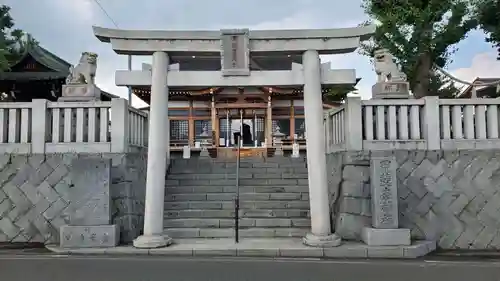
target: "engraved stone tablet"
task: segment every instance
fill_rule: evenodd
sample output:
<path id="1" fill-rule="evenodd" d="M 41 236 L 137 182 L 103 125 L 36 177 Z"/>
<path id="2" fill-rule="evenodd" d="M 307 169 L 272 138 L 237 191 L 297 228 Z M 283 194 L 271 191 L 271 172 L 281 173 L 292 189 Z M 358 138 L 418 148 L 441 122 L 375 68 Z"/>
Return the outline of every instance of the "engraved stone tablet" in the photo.
<path id="1" fill-rule="evenodd" d="M 379 82 L 372 86 L 372 99 L 407 99 L 410 97 L 409 92 L 409 83 L 403 81 L 399 82 L 393 81 L 387 82 Z"/>
<path id="2" fill-rule="evenodd" d="M 64 225 L 60 227 L 60 247 L 65 248 L 88 248 L 111 247 L 117 246 L 119 242 L 119 225 L 84 226 L 76 226 Z"/>
<path id="3" fill-rule="evenodd" d="M 69 195 L 70 203 L 65 213 L 70 225 L 90 226 L 93 225 L 105 225 L 111 223 L 111 212 L 110 205 L 111 201 L 110 194 L 110 180 L 111 160 L 99 158 L 82 158 L 73 160 L 71 170 L 71 179 L 73 184 L 69 190 Z"/>
<path id="4" fill-rule="evenodd" d="M 394 228 L 398 228 L 398 207 L 397 184 L 396 173 L 397 163 L 394 157 L 372 157 L 371 162 L 371 189 L 372 211 L 372 223 L 374 228 L 389 229 Z"/>
<path id="5" fill-rule="evenodd" d="M 249 58 L 249 37 L 248 39 L 249 29 L 236 29 L 234 30 L 221 30 L 221 62 L 222 74 L 225 76 L 246 76 L 250 75 Z"/>

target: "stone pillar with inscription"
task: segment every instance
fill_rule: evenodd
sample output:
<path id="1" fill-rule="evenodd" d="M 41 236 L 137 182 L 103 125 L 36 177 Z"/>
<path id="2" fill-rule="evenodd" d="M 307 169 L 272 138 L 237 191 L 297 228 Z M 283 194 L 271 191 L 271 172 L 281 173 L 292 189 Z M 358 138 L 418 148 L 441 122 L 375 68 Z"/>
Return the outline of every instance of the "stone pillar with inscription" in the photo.
<path id="1" fill-rule="evenodd" d="M 362 238 L 365 243 L 371 246 L 402 246 L 411 244 L 410 234 L 410 230 L 399 228 L 398 215 L 399 217 L 398 204 L 397 179 L 396 177 L 397 163 L 393 156 L 387 157 L 382 157 L 372 156 L 370 165 L 371 173 L 370 177 L 371 183 L 372 224 L 372 227 L 365 227 L 362 232 Z"/>
<path id="2" fill-rule="evenodd" d="M 68 205 L 64 212 L 65 219 L 68 224 L 60 227 L 60 246 L 63 248 L 90 248 L 113 247 L 118 245 L 120 238 L 120 233 L 118 225 L 112 224 L 110 185 L 111 183 L 111 159 L 93 158 L 82 158 L 73 160 L 71 168 L 71 185 L 68 196 Z"/>

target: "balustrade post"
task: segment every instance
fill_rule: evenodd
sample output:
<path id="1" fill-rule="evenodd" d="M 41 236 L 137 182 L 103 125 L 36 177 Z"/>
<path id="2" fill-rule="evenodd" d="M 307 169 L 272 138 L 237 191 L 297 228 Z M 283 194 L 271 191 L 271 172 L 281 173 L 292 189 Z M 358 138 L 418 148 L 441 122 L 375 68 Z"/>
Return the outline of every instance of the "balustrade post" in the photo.
<path id="1" fill-rule="evenodd" d="M 345 129 L 344 127 L 345 135 L 345 142 L 346 150 L 353 151 L 358 151 L 363 150 L 363 129 L 362 125 L 363 121 L 362 116 L 362 103 L 360 97 L 348 97 L 345 106 Z"/>
<path id="2" fill-rule="evenodd" d="M 117 99 L 112 99 L 111 104 L 111 153 L 122 153 L 127 152 L 128 148 L 129 140 L 129 116 L 128 103 L 126 99 L 116 98 Z M 108 128 L 100 128 L 103 130 Z"/>
<path id="3" fill-rule="evenodd" d="M 47 99 L 32 99 L 31 126 L 31 152 L 35 154 L 45 154 L 45 145 L 47 130 Z"/>
<path id="4" fill-rule="evenodd" d="M 326 153 L 328 153 L 332 152 L 332 136 L 334 128 L 333 127 L 332 120 L 332 116 L 330 115 L 330 111 L 327 111 L 324 115 L 325 120 L 324 124 L 325 128 L 325 135 L 326 149 Z"/>
<path id="5" fill-rule="evenodd" d="M 441 137 L 440 126 L 440 113 L 439 98 L 436 96 L 429 96 L 422 98 L 425 100 L 424 111 L 424 122 L 423 126 L 424 136 L 426 140 L 428 150 L 437 150 L 441 149 L 440 141 Z M 410 120 L 414 122 L 419 120 Z"/>

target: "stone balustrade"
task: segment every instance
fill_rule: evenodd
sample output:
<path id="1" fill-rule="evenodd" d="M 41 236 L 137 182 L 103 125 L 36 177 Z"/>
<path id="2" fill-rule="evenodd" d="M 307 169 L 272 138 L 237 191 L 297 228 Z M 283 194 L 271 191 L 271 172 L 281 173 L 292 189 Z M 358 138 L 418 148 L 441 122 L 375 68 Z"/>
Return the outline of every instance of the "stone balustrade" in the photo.
<path id="1" fill-rule="evenodd" d="M 345 151 L 404 150 L 431 150 L 480 149 L 492 149 L 498 147 L 500 140 L 499 136 L 500 132 L 498 111 L 500 104 L 500 99 L 440 99 L 436 97 L 426 97 L 422 99 L 374 100 L 362 100 L 356 97 L 350 97 L 342 107 L 328 111 L 325 115 L 325 132 L 327 143 L 326 152 Z"/>
<path id="2" fill-rule="evenodd" d="M 128 106 L 127 101 L 123 99 L 114 99 L 110 102 L 99 101 L 87 102 L 52 102 L 45 100 L 33 100 L 32 102 L 0 103 L 0 153 L 18 153 L 22 154 L 39 153 L 119 153 L 128 152 L 132 149 L 137 148 L 147 147 L 148 125 L 148 114 Z"/>

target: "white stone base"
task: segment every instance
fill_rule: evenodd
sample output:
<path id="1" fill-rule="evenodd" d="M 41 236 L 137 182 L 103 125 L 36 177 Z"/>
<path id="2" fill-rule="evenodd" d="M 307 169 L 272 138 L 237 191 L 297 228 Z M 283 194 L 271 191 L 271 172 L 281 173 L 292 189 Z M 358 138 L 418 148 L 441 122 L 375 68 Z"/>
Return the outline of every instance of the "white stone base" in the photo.
<path id="1" fill-rule="evenodd" d="M 318 236 L 311 233 L 308 233 L 302 240 L 304 245 L 315 247 L 337 247 L 341 245 L 341 237 L 334 233 L 327 236 Z"/>
<path id="2" fill-rule="evenodd" d="M 391 81 L 389 82 L 379 82 L 372 86 L 372 99 L 406 99 L 410 98 L 409 91 L 409 83 L 404 81 Z"/>
<path id="3" fill-rule="evenodd" d="M 367 245 L 372 246 L 404 246 L 411 245 L 410 230 L 401 228 L 397 229 L 380 229 L 365 227 L 362 232 L 362 239 Z"/>
<path id="4" fill-rule="evenodd" d="M 63 248 L 99 248 L 114 247 L 119 244 L 120 236 L 120 230 L 118 225 L 82 226 L 64 225 L 60 227 L 60 246 Z"/>
<path id="5" fill-rule="evenodd" d="M 165 247 L 171 245 L 173 241 L 170 237 L 163 235 L 154 235 L 148 236 L 142 235 L 137 238 L 133 241 L 133 245 L 135 248 L 139 248 L 148 249 Z"/>
<path id="6" fill-rule="evenodd" d="M 101 90 L 96 86 L 92 84 L 68 84 L 62 86 L 62 96 L 57 101 L 95 101 L 100 100 L 101 96 Z"/>

